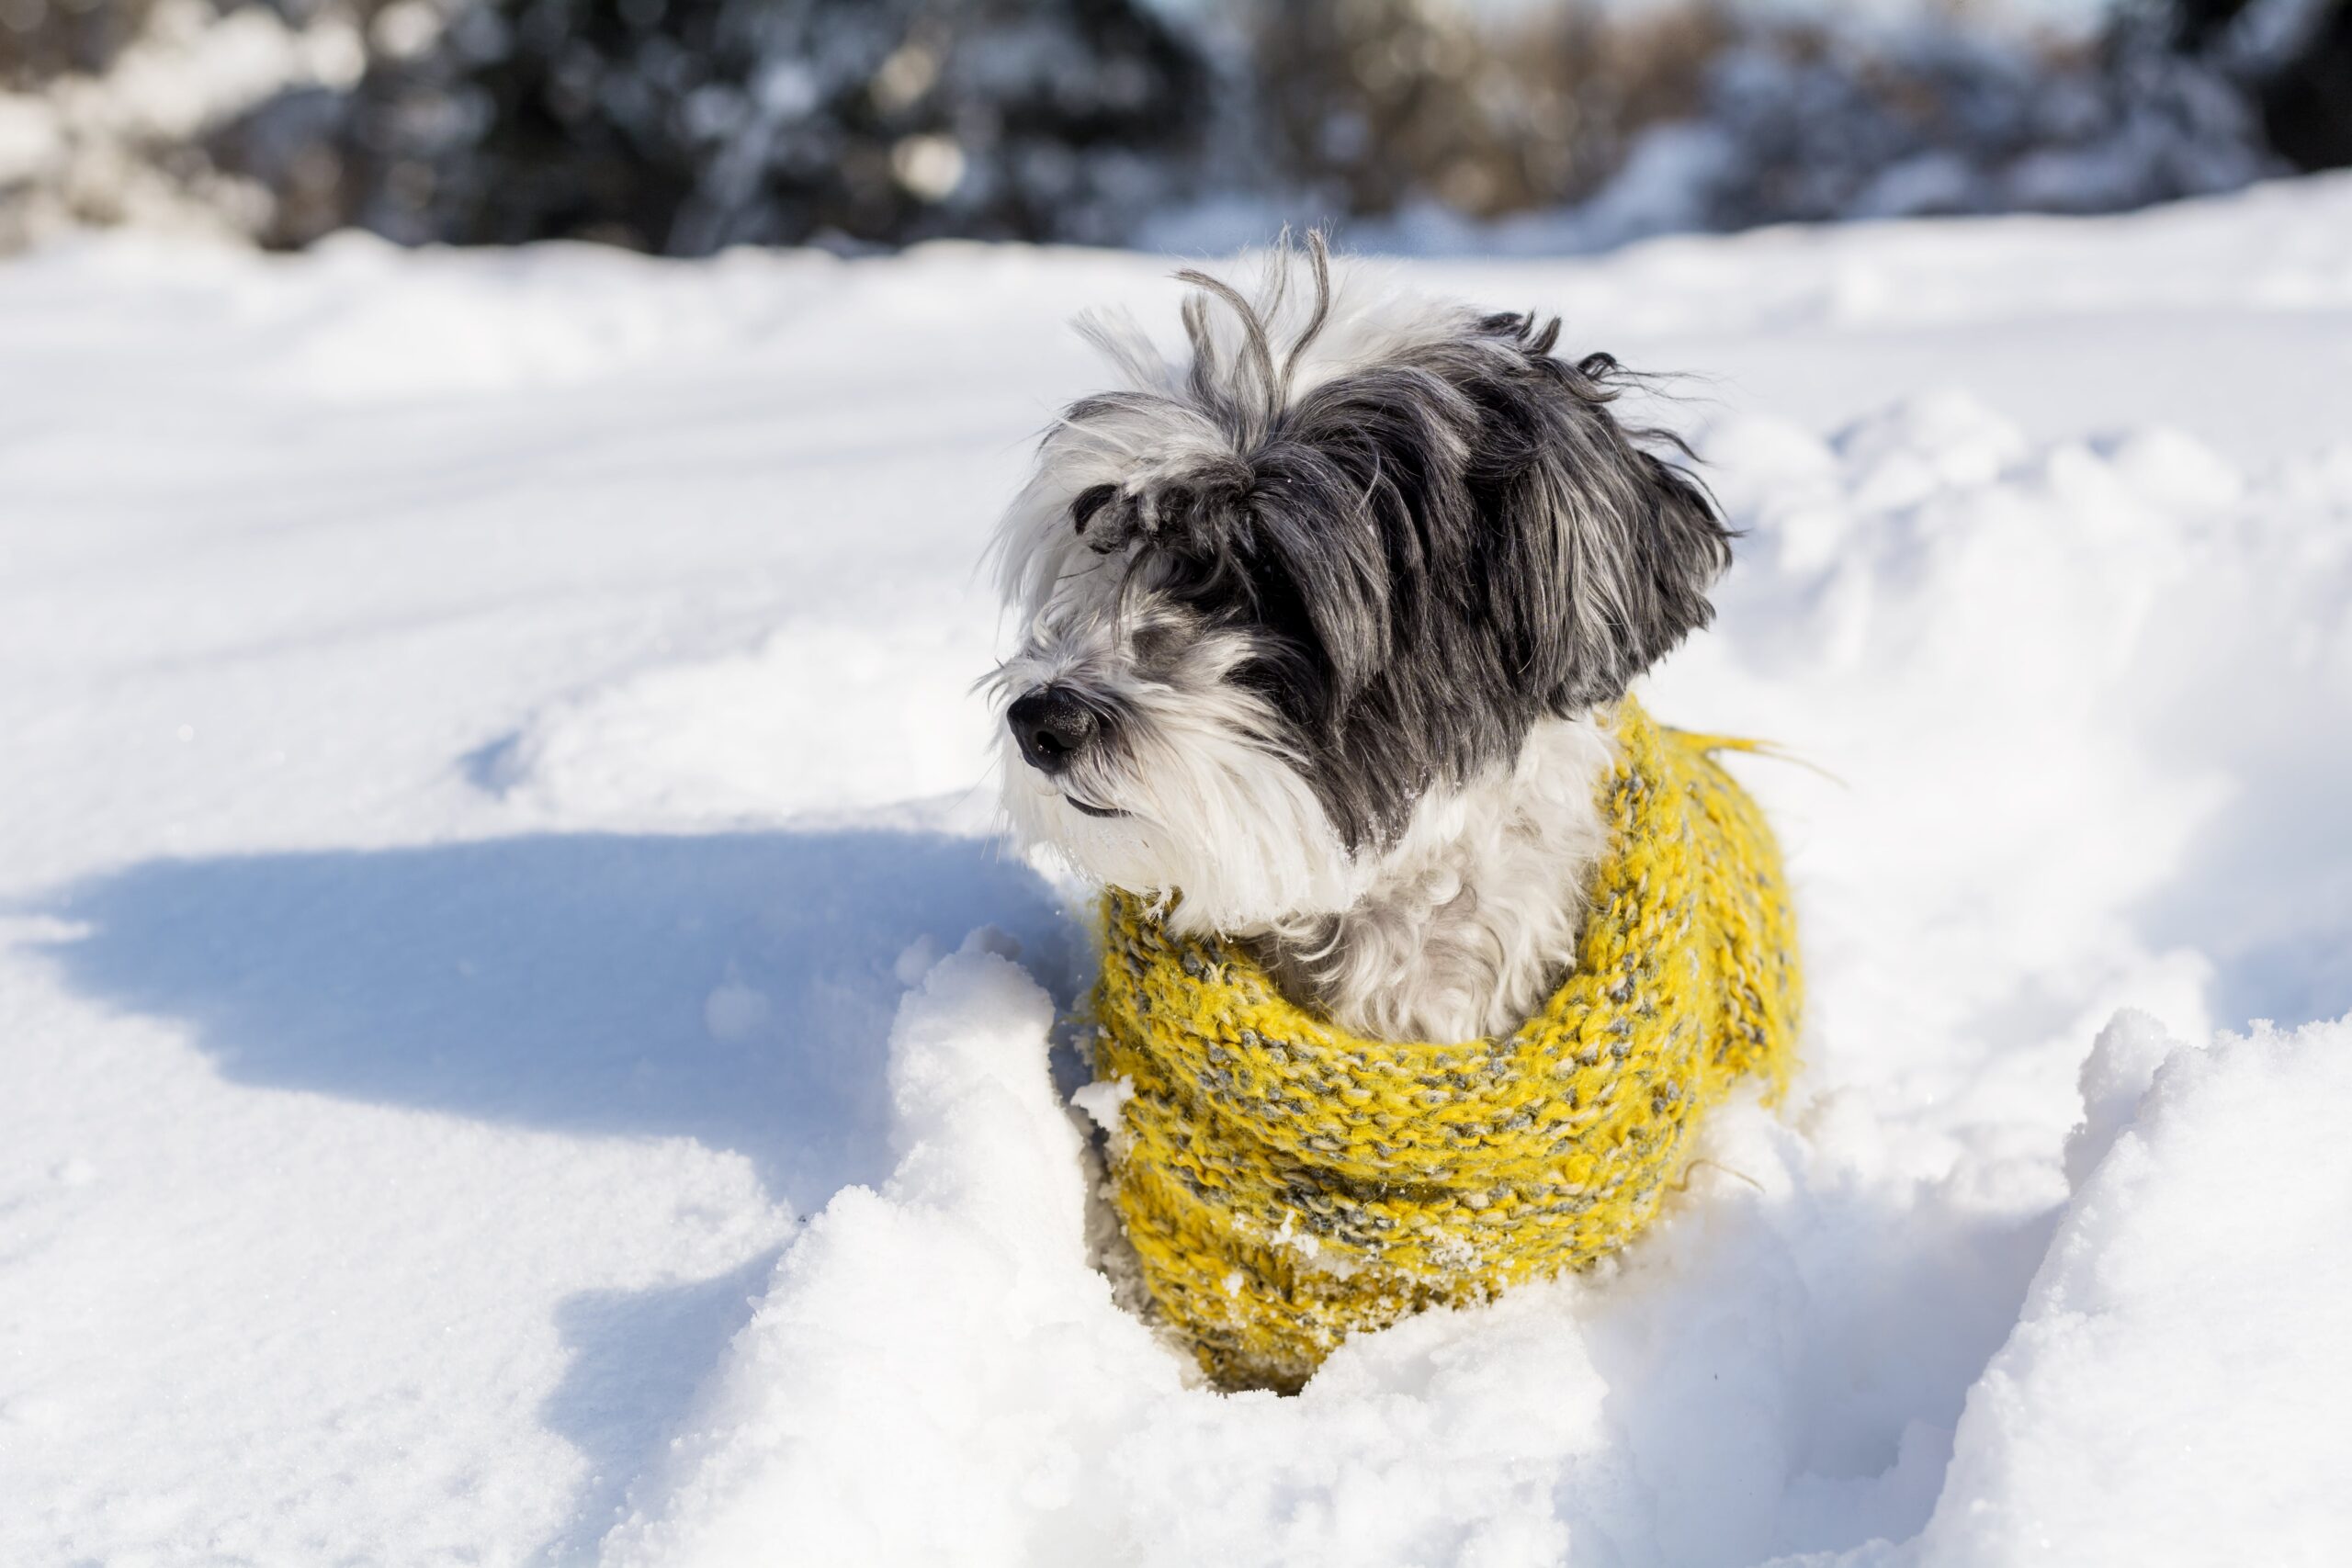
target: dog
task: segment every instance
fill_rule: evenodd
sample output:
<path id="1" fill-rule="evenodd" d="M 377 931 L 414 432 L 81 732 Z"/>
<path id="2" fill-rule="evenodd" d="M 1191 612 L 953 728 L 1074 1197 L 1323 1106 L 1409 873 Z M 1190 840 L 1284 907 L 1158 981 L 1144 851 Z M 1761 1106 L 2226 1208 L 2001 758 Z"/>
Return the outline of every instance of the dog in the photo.
<path id="1" fill-rule="evenodd" d="M 1018 650 L 994 671 L 1004 811 L 1018 840 L 1057 852 L 1086 877 L 1161 902 L 1170 929 L 1243 942 L 1291 998 L 1371 1039 L 1456 1041 L 1510 1032 L 1541 1007 L 1573 964 L 1589 875 L 1609 844 L 1599 797 L 1613 764 L 1607 715 L 1630 682 L 1708 621 L 1733 537 L 1679 438 L 1621 420 L 1615 404 L 1636 379 L 1607 355 L 1560 358 L 1558 321 L 1426 299 L 1333 262 L 1322 239 L 1275 247 L 1252 294 L 1199 271 L 1182 271 L 1185 353 L 1171 362 L 1129 318 L 1082 317 L 1080 327 L 1117 368 L 1118 386 L 1070 404 L 1051 426 L 994 542 L 1001 588 L 1021 630 Z"/>

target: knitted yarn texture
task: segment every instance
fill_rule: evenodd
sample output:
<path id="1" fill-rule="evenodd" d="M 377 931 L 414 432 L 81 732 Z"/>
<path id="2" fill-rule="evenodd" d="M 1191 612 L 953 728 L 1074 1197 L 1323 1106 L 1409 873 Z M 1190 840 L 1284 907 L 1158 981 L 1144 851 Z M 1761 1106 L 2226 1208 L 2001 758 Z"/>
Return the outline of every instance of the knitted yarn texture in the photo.
<path id="1" fill-rule="evenodd" d="M 1774 840 L 1758 809 L 1711 755 L 1746 743 L 1662 728 L 1628 697 L 1613 716 L 1618 761 L 1606 788 L 1611 843 L 1595 874 L 1574 969 L 1540 1013 L 1510 1036 L 1453 1043 L 1378 1042 L 1355 1036 L 1286 999 L 1240 943 L 1170 934 L 1144 901 L 1116 891 L 1106 898 L 1103 963 L 1092 999 L 1097 1077 L 1131 1086 L 1109 1144 L 1114 1199 L 1155 1304 L 1220 1386 L 1297 1389 L 1341 1339 L 1432 1306 L 1476 1303 L 1514 1284 L 1585 1266 L 1627 1241 L 1650 1219 L 1680 1167 L 1698 1114 L 1750 1073 L 1776 1095 L 1791 1070 L 1802 990 L 1794 924 Z"/>

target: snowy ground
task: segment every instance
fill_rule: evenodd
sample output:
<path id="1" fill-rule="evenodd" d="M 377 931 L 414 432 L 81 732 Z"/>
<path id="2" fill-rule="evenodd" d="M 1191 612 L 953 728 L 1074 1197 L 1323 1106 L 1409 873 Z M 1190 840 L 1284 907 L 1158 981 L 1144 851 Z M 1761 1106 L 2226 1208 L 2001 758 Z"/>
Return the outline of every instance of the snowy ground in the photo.
<path id="1" fill-rule="evenodd" d="M 1087 302 L 1171 309 L 1161 260 L 951 246 L 854 265 L 795 254 L 676 266 L 594 252 L 405 256 L 357 243 L 295 262 L 102 244 L 0 268 L 0 1562 L 62 1563 L 1746 1563 L 2338 1562 L 2352 1557 L 2352 183 L 2337 180 L 2123 219 L 1883 227 L 1659 243 L 1590 263 L 1424 266 L 1431 286 L 1567 313 L 1569 344 L 1698 375 L 1680 411 L 1749 536 L 1719 626 L 1650 683 L 1661 716 L 1776 739 L 1815 766 L 1742 764 L 1783 827 L 1804 908 L 1814 1002 L 1804 1080 L 1781 1114 L 1729 1110 L 1685 1196 L 1619 1267 L 1350 1345 L 1299 1399 L 1213 1396 L 1114 1304 L 1087 1261 L 1079 1133 L 1048 1079 L 1046 1032 L 1084 951 L 1061 888 L 990 843 L 977 676 L 999 631 L 971 564 L 1045 412 L 1093 375 L 1057 320 Z"/>

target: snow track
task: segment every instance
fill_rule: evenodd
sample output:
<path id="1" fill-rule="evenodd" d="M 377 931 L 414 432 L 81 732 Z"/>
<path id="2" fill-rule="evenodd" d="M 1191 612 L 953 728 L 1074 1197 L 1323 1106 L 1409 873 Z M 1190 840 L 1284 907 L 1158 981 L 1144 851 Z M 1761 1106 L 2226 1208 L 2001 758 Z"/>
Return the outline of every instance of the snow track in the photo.
<path id="1" fill-rule="evenodd" d="M 1587 264 L 1412 265 L 1433 288 L 1566 311 L 1569 344 L 1697 376 L 1679 408 L 1746 538 L 1718 624 L 1649 683 L 1668 720 L 1769 737 L 1801 761 L 1741 761 L 1788 840 L 1811 960 L 1807 1070 L 1786 1107 L 1726 1109 L 1686 1193 L 1643 1242 L 1595 1274 L 1350 1344 L 1297 1400 L 1206 1393 L 1090 1268 L 1084 1138 L 1046 1043 L 1083 964 L 1073 893 L 989 840 L 978 676 L 997 630 L 972 562 L 1033 432 L 1092 372 L 1055 322 L 1085 302 L 1170 313 L 1157 259 L 943 245 L 874 263 L 743 255 L 682 266 L 581 251 L 406 255 L 352 243 L 297 262 L 86 246 L 1 268 L 0 690 L 0 1562 L 726 1564 L 754 1562 L 1636 1564 L 2340 1562 L 2352 1548 L 2340 1304 L 2352 1282 L 2352 183 L 2312 181 L 2127 219 L 1890 226 L 1657 243 Z"/>

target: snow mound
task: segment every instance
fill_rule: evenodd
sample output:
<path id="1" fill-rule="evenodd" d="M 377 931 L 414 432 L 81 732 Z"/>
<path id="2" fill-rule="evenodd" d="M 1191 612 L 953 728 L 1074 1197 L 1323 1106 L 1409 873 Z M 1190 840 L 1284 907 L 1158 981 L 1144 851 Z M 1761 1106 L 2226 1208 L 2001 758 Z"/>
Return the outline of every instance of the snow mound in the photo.
<path id="1" fill-rule="evenodd" d="M 784 818 L 813 813 L 854 811 L 871 803 L 947 796 L 965 820 L 986 820 L 994 803 L 975 783 L 989 766 L 990 730 L 985 710 L 962 700 L 972 676 L 992 661 L 989 626 L 949 602 L 936 616 L 912 613 L 903 624 L 812 616 L 773 634 L 748 652 L 662 664 L 556 705 L 478 757 L 477 777 L 519 808 L 549 820 L 639 826 Z"/>
<path id="2" fill-rule="evenodd" d="M 1083 1204 L 1093 1172 L 1043 1066 L 1050 999 L 978 939 L 937 965 L 902 1005 L 890 1049 L 899 1169 L 880 1191 L 849 1189 L 808 1227 L 603 1558 L 611 1567 L 746 1563 L 786 1539 L 812 1561 L 1036 1563 L 1539 1564 L 1574 1559 L 1722 1563 L 1872 1543 L 1925 1528 L 1925 1561 L 1996 1564 L 2144 1541 L 2149 1560 L 2299 1560 L 2333 1507 L 2324 1478 L 2352 1454 L 2327 1417 L 2352 1359 L 2325 1327 L 2352 1266 L 2340 1229 L 2352 1160 L 2330 1125 L 2352 1088 L 2352 1020 L 2188 1047 L 2163 1039 L 2144 1015 L 2119 1015 L 2084 1068 L 2083 1113 L 2097 1130 L 2153 1069 L 2156 1085 L 2111 1129 L 2054 1221 L 2004 1222 L 1947 1181 L 1872 1190 L 1889 1156 L 1867 1115 L 1829 1101 L 1794 1133 L 1746 1106 L 1718 1127 L 1697 1190 L 1621 1268 L 1517 1293 L 1484 1312 L 1429 1315 L 1346 1345 L 1298 1399 L 1216 1393 L 1119 1305 L 1089 1256 Z M 2267 1155 L 2285 1139 L 2310 1156 L 2290 1170 Z M 2313 1291 L 2275 1289 L 2294 1269 Z"/>
<path id="3" fill-rule="evenodd" d="M 2352 1464 L 2340 1402 L 2352 1384 L 2352 1345 L 2340 1331 L 2339 1304 L 2352 1290 L 2352 1250 L 2344 1241 L 2352 1199 L 2352 1152 L 2339 1123 L 2352 1095 L 2352 1017 L 2289 1032 L 2267 1027 L 2165 1054 L 2129 1124 L 2074 1191 L 2016 1326 L 1968 1400 L 1948 1481 L 1926 1537 L 1926 1562 L 2328 1562 L 2346 1546 L 2339 1480 Z M 2145 1021 L 2119 1019 L 2114 1030 L 2146 1040 Z M 2114 1071 L 2105 1044 L 2092 1065 L 2102 1078 Z"/>

